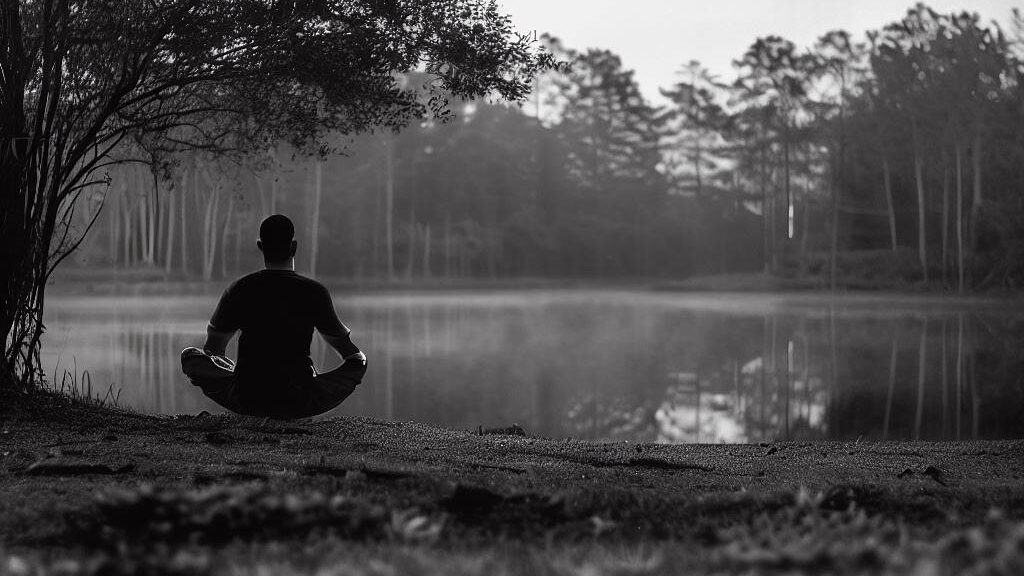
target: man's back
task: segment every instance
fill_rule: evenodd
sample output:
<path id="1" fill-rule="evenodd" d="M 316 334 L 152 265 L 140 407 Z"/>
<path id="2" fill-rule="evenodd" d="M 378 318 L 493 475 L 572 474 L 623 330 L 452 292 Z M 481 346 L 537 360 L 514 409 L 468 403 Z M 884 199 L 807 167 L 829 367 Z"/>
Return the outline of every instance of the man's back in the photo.
<path id="1" fill-rule="evenodd" d="M 309 354 L 313 328 L 328 336 L 347 336 L 350 330 L 338 319 L 328 290 L 320 283 L 290 270 L 278 269 L 266 269 L 248 275 L 234 282 L 224 293 L 210 322 L 214 329 L 221 332 L 241 331 L 235 372 L 241 386 L 274 387 L 275 382 L 304 380 L 313 376 Z"/>
<path id="2" fill-rule="evenodd" d="M 350 339 L 350 331 L 337 317 L 328 291 L 322 284 L 294 272 L 294 258 L 297 248 L 292 221 L 283 215 L 275 214 L 263 220 L 257 245 L 264 257 L 265 269 L 237 280 L 223 294 L 207 329 L 207 338 L 202 350 L 190 346 L 181 351 L 182 370 L 193 385 L 200 387 L 205 395 L 227 409 L 246 415 L 280 418 L 303 418 L 327 412 L 345 400 L 360 383 L 367 369 L 366 357 Z M 342 366 L 315 376 L 309 352 L 314 327 L 321 333 L 326 341 L 343 359 Z M 236 331 L 241 331 L 237 363 L 223 357 L 227 346 Z"/>

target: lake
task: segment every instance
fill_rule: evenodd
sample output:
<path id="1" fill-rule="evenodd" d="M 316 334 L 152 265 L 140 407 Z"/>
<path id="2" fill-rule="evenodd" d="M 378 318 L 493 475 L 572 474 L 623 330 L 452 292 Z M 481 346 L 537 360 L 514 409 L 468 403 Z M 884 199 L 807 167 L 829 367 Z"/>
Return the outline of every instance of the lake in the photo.
<path id="1" fill-rule="evenodd" d="M 617 290 L 498 291 L 335 293 L 338 313 L 370 360 L 364 384 L 330 416 L 351 415 L 428 423 L 473 430 L 517 424 L 536 436 L 672 443 L 725 443 L 779 440 L 852 439 L 999 439 L 1024 437 L 1024 309 L 997 301 L 871 295 L 670 293 Z M 188 383 L 180 371 L 179 350 L 202 343 L 216 296 L 52 296 L 48 297 L 43 362 L 56 386 L 73 380 L 102 397 L 109 389 L 120 404 L 146 413 L 175 414 L 223 411 Z M 316 336 L 312 356 L 321 372 L 339 363 Z"/>

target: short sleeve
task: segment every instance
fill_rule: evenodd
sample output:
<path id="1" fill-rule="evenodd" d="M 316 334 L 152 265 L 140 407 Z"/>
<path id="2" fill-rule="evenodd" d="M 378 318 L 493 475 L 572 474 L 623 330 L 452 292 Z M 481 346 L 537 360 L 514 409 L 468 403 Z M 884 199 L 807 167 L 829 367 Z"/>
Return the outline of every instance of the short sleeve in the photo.
<path id="1" fill-rule="evenodd" d="M 234 332 L 240 328 L 239 299 L 238 289 L 236 284 L 232 284 L 222 295 L 209 324 L 216 330 L 220 332 Z"/>
<path id="2" fill-rule="evenodd" d="M 352 331 L 340 321 L 335 310 L 329 291 L 323 285 L 318 285 L 316 291 L 314 307 L 314 326 L 322 335 L 337 336 L 346 336 Z"/>

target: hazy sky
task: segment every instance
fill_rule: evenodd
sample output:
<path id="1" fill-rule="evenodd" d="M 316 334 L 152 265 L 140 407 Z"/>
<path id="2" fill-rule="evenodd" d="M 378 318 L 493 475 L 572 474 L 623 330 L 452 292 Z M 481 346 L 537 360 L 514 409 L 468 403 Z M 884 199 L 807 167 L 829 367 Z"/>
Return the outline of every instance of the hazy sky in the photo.
<path id="1" fill-rule="evenodd" d="M 732 79 L 731 61 L 741 56 L 756 37 L 774 34 L 788 38 L 801 47 L 809 46 L 825 31 L 842 28 L 861 37 L 866 30 L 876 29 L 901 17 L 916 0 L 497 0 L 519 30 L 547 32 L 562 39 L 566 46 L 577 49 L 596 47 L 609 49 L 621 55 L 625 67 L 634 69 L 642 90 L 650 98 L 657 98 L 658 88 L 671 85 L 680 66 L 693 59 L 699 60 L 723 79 Z M 984 21 L 997 20 L 1006 27 L 1013 6 L 1024 7 L 1024 0 L 931 0 L 928 4 L 937 11 L 967 10 L 980 13 Z"/>

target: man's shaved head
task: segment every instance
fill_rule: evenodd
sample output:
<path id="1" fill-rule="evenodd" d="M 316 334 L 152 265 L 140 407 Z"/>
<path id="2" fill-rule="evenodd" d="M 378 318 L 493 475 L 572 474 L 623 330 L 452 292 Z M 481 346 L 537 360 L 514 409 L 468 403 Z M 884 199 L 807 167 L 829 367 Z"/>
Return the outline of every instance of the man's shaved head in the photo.
<path id="1" fill-rule="evenodd" d="M 262 221 L 259 234 L 264 257 L 268 261 L 276 262 L 289 259 L 293 254 L 291 249 L 295 231 L 292 221 L 286 216 L 279 214 L 275 214 Z"/>

